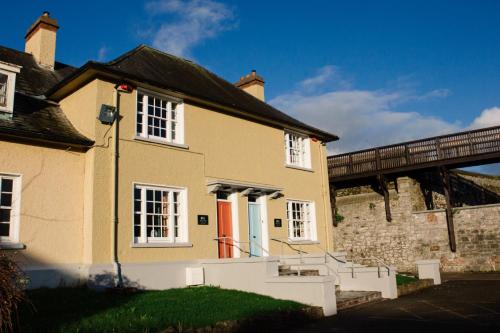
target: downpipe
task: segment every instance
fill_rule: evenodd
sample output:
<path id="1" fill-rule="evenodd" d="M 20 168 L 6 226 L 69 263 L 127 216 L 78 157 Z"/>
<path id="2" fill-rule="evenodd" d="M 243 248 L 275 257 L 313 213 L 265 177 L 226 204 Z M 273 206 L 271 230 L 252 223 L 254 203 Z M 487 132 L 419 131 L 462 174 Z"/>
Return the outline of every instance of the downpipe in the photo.
<path id="1" fill-rule="evenodd" d="M 130 93 L 132 92 L 132 87 L 126 84 L 115 84 L 116 102 L 115 131 L 114 136 L 114 163 L 113 198 L 113 216 L 112 227 L 113 231 L 112 248 L 113 257 L 112 255 L 113 268 L 115 276 L 115 287 L 119 288 L 123 288 L 123 277 L 118 254 L 118 235 L 119 213 L 119 152 L 120 114 L 120 102 L 121 92 Z"/>

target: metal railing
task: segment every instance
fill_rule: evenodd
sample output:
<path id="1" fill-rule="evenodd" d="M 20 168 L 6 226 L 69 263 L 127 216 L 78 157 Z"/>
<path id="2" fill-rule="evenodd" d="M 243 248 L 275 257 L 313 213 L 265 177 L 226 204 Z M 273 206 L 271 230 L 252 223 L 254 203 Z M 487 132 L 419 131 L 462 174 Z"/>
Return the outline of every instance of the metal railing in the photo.
<path id="1" fill-rule="evenodd" d="M 390 274 L 391 267 L 385 263 L 382 259 L 375 257 L 365 257 L 353 258 L 351 262 L 345 261 L 338 258 L 317 244 L 304 244 L 308 246 L 313 246 L 320 249 L 324 255 L 325 261 L 325 266 L 328 270 L 333 272 L 336 276 L 340 278 L 337 272 L 331 269 L 327 264 L 327 258 L 329 257 L 333 259 L 339 263 L 347 265 L 343 267 L 351 268 L 351 275 L 354 279 L 355 273 L 354 271 L 356 267 L 353 261 L 358 259 L 363 261 L 370 260 L 377 262 L 377 267 L 378 277 L 381 278 L 381 267 L 387 269 L 388 277 Z M 297 244 L 291 243 L 289 239 L 283 239 L 271 238 L 271 240 L 281 243 L 281 257 L 285 256 L 284 255 L 284 249 L 283 245 L 286 245 L 299 254 L 299 263 L 297 271 L 299 276 L 301 275 L 301 270 L 300 266 L 311 265 L 319 265 L 317 264 L 309 264 L 304 262 L 302 254 L 309 254 L 301 249 L 303 244 Z M 294 248 L 292 245 L 295 245 L 299 247 L 299 249 Z M 350 267 L 346 264 L 351 263 Z"/>
<path id="2" fill-rule="evenodd" d="M 271 238 L 270 240 L 281 243 L 281 259 L 284 255 L 284 244 L 288 247 L 299 254 L 299 264 L 297 267 L 297 272 L 298 276 L 301 276 L 301 266 L 311 265 L 318 265 L 320 264 L 313 264 L 305 263 L 303 259 L 303 254 L 308 254 L 308 252 L 302 250 L 302 245 L 313 246 L 318 248 L 323 252 L 325 262 L 321 265 L 325 266 L 328 271 L 332 271 L 338 277 L 338 273 L 331 269 L 327 264 L 327 257 L 329 257 L 340 263 L 345 264 L 345 261 L 339 259 L 329 252 L 324 249 L 320 246 L 316 244 L 294 244 L 290 239 L 286 238 Z M 298 249 L 293 246 L 298 246 Z"/>
<path id="3" fill-rule="evenodd" d="M 500 126 L 480 129 L 429 138 L 375 148 L 331 156 L 327 158 L 328 171 L 330 179 L 342 178 L 357 175 L 380 173 L 405 168 L 409 168 L 432 164 L 460 162 L 464 159 L 484 155 L 500 153 Z"/>
<path id="4" fill-rule="evenodd" d="M 251 241 L 237 241 L 232 238 L 233 237 L 226 236 L 224 237 L 217 237 L 212 240 L 217 241 L 218 241 L 219 244 L 223 244 L 223 252 L 224 258 L 227 258 L 227 254 L 226 250 L 228 245 L 234 247 L 232 248 L 236 248 L 242 252 L 247 253 L 250 257 L 254 256 L 255 257 L 259 257 L 251 253 L 251 245 L 257 246 L 262 252 L 263 253 L 270 254 L 267 250 L 263 248 L 261 244 L 255 241 L 249 240 Z M 241 247 L 241 244 L 248 244 L 248 250 L 245 249 Z"/>
<path id="5" fill-rule="evenodd" d="M 378 277 L 380 278 L 381 276 L 381 267 L 383 267 L 388 270 L 387 271 L 388 276 L 390 276 L 390 270 L 391 270 L 390 266 L 385 263 L 382 259 L 375 257 L 357 257 L 352 259 L 351 264 L 351 274 L 354 279 L 354 261 L 360 261 L 358 262 L 369 261 L 375 261 L 377 264 Z"/>

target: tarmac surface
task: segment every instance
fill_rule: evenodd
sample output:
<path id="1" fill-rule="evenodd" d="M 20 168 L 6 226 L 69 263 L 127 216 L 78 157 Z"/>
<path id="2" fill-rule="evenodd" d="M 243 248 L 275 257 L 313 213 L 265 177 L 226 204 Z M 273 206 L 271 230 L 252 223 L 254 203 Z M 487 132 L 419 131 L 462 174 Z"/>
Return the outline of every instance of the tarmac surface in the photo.
<path id="1" fill-rule="evenodd" d="M 500 332 L 500 273 L 494 273 L 463 273 L 461 274 L 446 274 L 442 276 L 443 284 L 426 289 L 419 292 L 392 300 L 386 300 L 362 305 L 341 311 L 335 316 L 322 319 L 302 328 L 289 330 L 289 332 L 400 332 L 420 332 L 424 333 L 435 332 L 474 332 Z"/>

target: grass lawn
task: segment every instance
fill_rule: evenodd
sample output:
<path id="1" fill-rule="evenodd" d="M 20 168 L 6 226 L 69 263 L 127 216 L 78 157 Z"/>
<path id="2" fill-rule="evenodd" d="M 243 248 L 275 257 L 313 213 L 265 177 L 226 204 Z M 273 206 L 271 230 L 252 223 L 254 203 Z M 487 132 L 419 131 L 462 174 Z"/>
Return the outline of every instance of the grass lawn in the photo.
<path id="1" fill-rule="evenodd" d="M 116 332 L 124 333 L 157 332 L 165 329 L 170 326 L 187 328 L 192 327 L 204 327 L 220 321 L 242 319 L 261 314 L 301 308 L 305 305 L 290 301 L 277 300 L 269 297 L 239 291 L 222 289 L 214 287 L 199 287 L 195 288 L 172 289 L 163 291 L 146 291 L 129 294 L 115 294 L 94 291 L 84 288 L 39 289 L 27 292 L 34 309 L 25 306 L 20 313 L 21 332 Z"/>
<path id="2" fill-rule="evenodd" d="M 409 276 L 398 274 L 396 276 L 396 281 L 397 285 L 403 285 L 413 283 L 419 280 L 418 279 L 418 278 L 411 276 Z"/>

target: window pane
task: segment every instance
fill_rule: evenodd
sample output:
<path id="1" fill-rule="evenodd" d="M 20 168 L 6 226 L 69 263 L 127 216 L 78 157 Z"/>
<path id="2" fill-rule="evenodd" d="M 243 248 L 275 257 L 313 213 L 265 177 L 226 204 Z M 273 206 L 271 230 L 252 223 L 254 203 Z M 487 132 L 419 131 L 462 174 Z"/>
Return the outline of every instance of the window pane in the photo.
<path id="1" fill-rule="evenodd" d="M 4 74 L 0 74 L 0 105 L 3 106 L 7 105 L 7 84 L 8 76 Z"/>
<path id="2" fill-rule="evenodd" d="M 0 222 L 9 222 L 10 220 L 10 209 L 0 209 Z"/>
<path id="3" fill-rule="evenodd" d="M 141 227 L 139 226 L 134 226 L 134 237 L 141 237 Z"/>
<path id="4" fill-rule="evenodd" d="M 0 236 L 3 236 L 7 237 L 9 236 L 10 224 L 4 223 L 0 223 Z"/>
<path id="5" fill-rule="evenodd" d="M 12 194 L 1 193 L 0 205 L 2 206 L 6 206 L 10 207 L 12 203 Z"/>
<path id="6" fill-rule="evenodd" d="M 141 211 L 141 202 L 139 201 L 134 201 L 134 211 L 139 212 Z"/>
<path id="7" fill-rule="evenodd" d="M 7 179 L 3 178 L 1 184 L 1 191 L 4 192 L 12 192 L 13 184 L 13 180 L 11 179 Z"/>
<path id="8" fill-rule="evenodd" d="M 147 201 L 153 201 L 153 194 L 154 194 L 152 190 L 146 190 L 146 193 Z"/>

